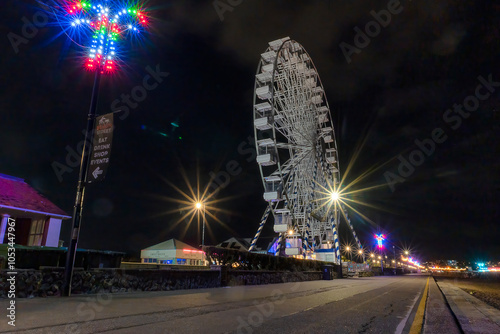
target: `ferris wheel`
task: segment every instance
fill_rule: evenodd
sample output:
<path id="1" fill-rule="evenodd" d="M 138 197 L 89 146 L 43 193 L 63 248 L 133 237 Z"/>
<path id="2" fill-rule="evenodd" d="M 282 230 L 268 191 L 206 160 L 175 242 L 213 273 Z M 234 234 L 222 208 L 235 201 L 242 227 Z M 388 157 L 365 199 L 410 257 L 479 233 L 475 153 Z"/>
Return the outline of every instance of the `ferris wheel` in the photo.
<path id="1" fill-rule="evenodd" d="M 255 81 L 254 104 L 253 108 L 255 140 L 258 163 L 264 189 L 263 198 L 269 203 L 249 250 L 253 250 L 267 219 L 271 213 L 274 218 L 274 231 L 278 233 L 278 252 L 284 245 L 286 255 L 317 256 L 330 251 L 333 263 L 339 261 L 340 257 L 337 232 L 341 208 L 333 198 L 339 185 L 340 176 L 335 135 L 330 110 L 320 78 L 311 58 L 303 47 L 297 42 L 288 37 L 269 42 L 269 47 L 261 55 Z"/>

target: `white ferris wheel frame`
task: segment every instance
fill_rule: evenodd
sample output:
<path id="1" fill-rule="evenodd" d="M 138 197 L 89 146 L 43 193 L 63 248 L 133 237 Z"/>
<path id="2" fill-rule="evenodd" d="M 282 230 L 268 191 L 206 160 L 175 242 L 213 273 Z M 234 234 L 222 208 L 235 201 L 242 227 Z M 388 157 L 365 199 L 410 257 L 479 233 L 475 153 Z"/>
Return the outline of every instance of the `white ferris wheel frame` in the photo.
<path id="1" fill-rule="evenodd" d="M 288 237 L 302 240 L 302 245 L 292 244 L 286 246 L 286 255 L 298 255 L 302 253 L 311 253 L 319 249 L 336 249 L 335 257 L 339 259 L 337 230 L 341 209 L 336 202 L 332 203 L 329 194 L 338 187 L 340 179 L 336 140 L 329 105 L 318 73 L 311 58 L 301 44 L 287 37 L 269 43 L 269 47 L 261 55 L 255 81 L 253 114 L 254 118 L 254 135 L 257 152 L 257 160 L 264 189 L 264 198 L 269 204 L 258 232 L 252 243 L 253 248 L 270 211 L 275 219 L 274 229 L 280 236 L 280 243 Z"/>

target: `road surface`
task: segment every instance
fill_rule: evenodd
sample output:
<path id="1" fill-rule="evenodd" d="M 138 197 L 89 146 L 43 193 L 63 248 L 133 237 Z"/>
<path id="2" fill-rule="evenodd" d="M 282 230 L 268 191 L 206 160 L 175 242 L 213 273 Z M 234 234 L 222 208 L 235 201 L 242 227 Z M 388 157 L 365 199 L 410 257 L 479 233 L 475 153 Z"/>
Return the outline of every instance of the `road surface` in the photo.
<path id="1" fill-rule="evenodd" d="M 0 332 L 35 333 L 135 333 L 326 333 L 409 333 L 429 276 L 412 276 L 359 278 L 253 286 L 230 287 L 213 289 L 75 296 L 68 298 L 51 298 L 17 299 L 16 327 L 8 326 L 6 319 L 0 323 Z M 8 301 L 3 300 L 1 306 L 4 311 Z"/>

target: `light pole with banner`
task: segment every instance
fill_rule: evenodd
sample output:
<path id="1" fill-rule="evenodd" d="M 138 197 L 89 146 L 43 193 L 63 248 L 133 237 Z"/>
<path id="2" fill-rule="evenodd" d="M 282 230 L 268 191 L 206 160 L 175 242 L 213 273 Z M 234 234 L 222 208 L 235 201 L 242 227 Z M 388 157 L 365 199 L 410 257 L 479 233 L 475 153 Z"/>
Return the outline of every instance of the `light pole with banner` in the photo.
<path id="1" fill-rule="evenodd" d="M 70 243 L 68 248 L 65 266 L 63 296 L 70 296 L 72 279 L 82 218 L 85 190 L 87 183 L 100 181 L 104 179 L 109 162 L 113 127 L 113 114 L 101 115 L 96 120 L 96 114 L 101 78 L 102 74 L 109 74 L 115 72 L 117 61 L 117 50 L 119 39 L 124 36 L 140 34 L 144 29 L 148 21 L 141 7 L 136 3 L 120 0 L 99 1 L 87 0 L 72 0 L 66 2 L 64 6 L 55 5 L 50 8 L 67 36 L 77 44 L 75 38 L 87 38 L 91 36 L 85 66 L 88 71 L 95 71 L 90 107 L 87 118 L 87 128 L 81 161 L 72 220 L 72 227 Z"/>

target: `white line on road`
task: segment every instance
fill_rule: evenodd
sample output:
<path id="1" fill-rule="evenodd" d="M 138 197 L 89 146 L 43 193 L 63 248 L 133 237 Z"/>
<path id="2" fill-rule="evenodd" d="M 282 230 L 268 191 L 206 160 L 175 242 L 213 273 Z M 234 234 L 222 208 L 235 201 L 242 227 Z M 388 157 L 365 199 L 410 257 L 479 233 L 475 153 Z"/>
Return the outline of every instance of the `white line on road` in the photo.
<path id="1" fill-rule="evenodd" d="M 396 329 L 395 334 L 401 334 L 405 326 L 410 314 L 414 307 L 420 296 L 420 293 L 418 293 L 415 298 L 406 315 L 400 323 Z"/>

